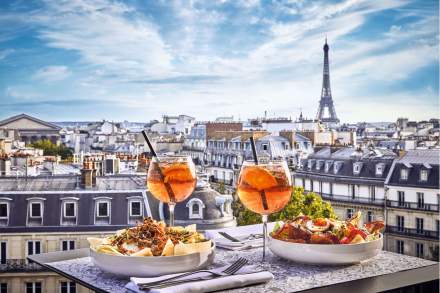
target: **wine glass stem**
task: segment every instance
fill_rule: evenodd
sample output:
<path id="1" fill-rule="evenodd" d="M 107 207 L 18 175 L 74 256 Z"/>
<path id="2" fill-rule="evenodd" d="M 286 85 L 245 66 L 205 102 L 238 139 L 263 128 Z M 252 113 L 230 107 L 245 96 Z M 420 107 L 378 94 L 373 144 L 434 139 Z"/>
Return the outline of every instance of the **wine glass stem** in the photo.
<path id="1" fill-rule="evenodd" d="M 267 229 L 268 215 L 262 215 L 263 229 L 263 262 L 265 261 L 266 247 Z"/>
<path id="2" fill-rule="evenodd" d="M 169 211 L 169 226 L 172 227 L 174 226 L 174 215 L 175 203 L 168 203 Z"/>

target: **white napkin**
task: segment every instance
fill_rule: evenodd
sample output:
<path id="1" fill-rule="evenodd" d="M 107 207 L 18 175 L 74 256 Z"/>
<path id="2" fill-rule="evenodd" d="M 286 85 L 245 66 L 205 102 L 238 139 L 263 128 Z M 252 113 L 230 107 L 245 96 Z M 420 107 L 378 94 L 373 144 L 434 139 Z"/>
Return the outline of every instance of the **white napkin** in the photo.
<path id="1" fill-rule="evenodd" d="M 168 293 L 177 292 L 182 293 L 205 292 L 209 292 L 242 287 L 267 282 L 273 279 L 272 273 L 265 271 L 256 272 L 252 270 L 252 266 L 245 266 L 234 275 L 210 279 L 208 280 L 197 281 L 180 284 L 174 286 L 158 289 L 153 289 L 147 292 L 156 293 Z M 168 275 L 150 278 L 137 278 L 133 277 L 129 279 L 132 281 L 128 283 L 125 288 L 130 291 L 138 293 L 145 292 L 138 288 L 137 284 L 156 281 L 180 274 L 174 274 L 172 275 Z M 207 273 L 198 273 L 178 280 L 183 280 L 187 278 L 203 277 L 211 275 Z"/>

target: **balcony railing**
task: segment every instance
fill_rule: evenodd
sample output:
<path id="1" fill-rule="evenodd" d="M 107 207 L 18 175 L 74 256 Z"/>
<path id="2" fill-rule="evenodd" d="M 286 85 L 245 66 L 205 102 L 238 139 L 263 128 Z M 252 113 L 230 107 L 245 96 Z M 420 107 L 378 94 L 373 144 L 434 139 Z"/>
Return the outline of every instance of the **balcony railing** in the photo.
<path id="1" fill-rule="evenodd" d="M 231 185 L 232 187 L 233 183 L 233 179 L 225 180 L 227 179 L 219 179 L 212 177 L 211 179 L 210 177 L 210 182 L 217 183 L 223 183 L 227 185 Z"/>
<path id="2" fill-rule="evenodd" d="M 414 237 L 421 238 L 425 238 L 438 240 L 439 236 L 439 232 L 438 231 L 426 230 L 420 230 L 413 228 L 407 228 L 395 226 L 388 226 L 387 224 L 386 228 L 386 232 L 390 233 L 395 234 Z"/>
<path id="3" fill-rule="evenodd" d="M 437 204 L 422 204 L 411 202 L 402 202 L 390 200 L 387 200 L 387 206 L 390 207 L 419 210 L 424 211 L 439 211 L 439 205 Z"/>
<path id="4" fill-rule="evenodd" d="M 349 196 L 345 195 L 340 195 L 324 193 L 314 192 L 317 194 L 321 195 L 321 197 L 325 200 L 335 201 L 338 202 L 357 203 L 361 204 L 380 205 L 380 206 L 384 205 L 384 199 L 374 199 L 363 197 L 356 196 L 356 197 Z M 309 191 L 304 191 L 307 192 L 311 192 Z"/>
<path id="5" fill-rule="evenodd" d="M 193 151 L 197 151 L 204 152 L 206 149 L 206 147 L 193 146 L 183 145 L 182 148 L 182 150 Z"/>
<path id="6" fill-rule="evenodd" d="M 47 269 L 35 263 L 29 262 L 24 259 L 7 259 L 5 264 L 0 264 L 0 273 L 4 273 L 8 272 L 10 273 L 29 272 L 38 272 L 47 271 Z"/>

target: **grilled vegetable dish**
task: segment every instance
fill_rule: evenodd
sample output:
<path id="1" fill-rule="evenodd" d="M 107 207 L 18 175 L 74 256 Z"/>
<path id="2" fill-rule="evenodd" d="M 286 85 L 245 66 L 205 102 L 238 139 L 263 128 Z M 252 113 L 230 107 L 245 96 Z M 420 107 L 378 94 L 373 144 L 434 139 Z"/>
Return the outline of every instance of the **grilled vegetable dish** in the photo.
<path id="1" fill-rule="evenodd" d="M 196 231 L 196 226 L 192 225 L 185 227 L 166 227 L 165 223 L 156 221 L 151 218 L 145 218 L 143 222 L 134 227 L 129 228 L 118 231 L 116 234 L 106 238 L 88 238 L 92 250 L 103 253 L 116 255 L 137 256 L 161 256 L 182 255 L 196 252 L 211 249 L 211 241 L 204 238 L 204 236 Z"/>
<path id="2" fill-rule="evenodd" d="M 271 235 L 275 239 L 296 243 L 323 244 L 355 244 L 367 242 L 375 240 L 380 237 L 380 232 L 384 227 L 384 221 L 374 221 L 360 226 L 361 212 L 357 212 L 352 218 L 343 221 L 327 218 L 323 218 L 311 219 L 307 216 L 301 215 L 281 225 L 276 225 Z"/>

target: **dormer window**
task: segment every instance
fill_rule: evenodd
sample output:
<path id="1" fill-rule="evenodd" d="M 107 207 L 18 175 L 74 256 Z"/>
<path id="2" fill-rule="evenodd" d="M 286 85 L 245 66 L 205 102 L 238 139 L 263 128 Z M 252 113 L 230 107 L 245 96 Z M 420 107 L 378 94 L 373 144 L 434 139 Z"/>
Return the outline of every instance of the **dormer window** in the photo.
<path id="1" fill-rule="evenodd" d="M 97 203 L 97 217 L 108 217 L 109 215 L 109 203 L 105 201 L 102 201 Z"/>
<path id="2" fill-rule="evenodd" d="M 109 197 L 98 197 L 100 198 L 95 198 L 95 224 L 110 224 L 110 220 L 111 216 L 110 212 L 111 210 L 111 198 Z"/>
<path id="3" fill-rule="evenodd" d="M 197 198 L 192 198 L 187 202 L 186 207 L 189 208 L 189 219 L 203 219 L 203 208 L 205 208 L 203 201 Z"/>
<path id="4" fill-rule="evenodd" d="M 332 161 L 326 161 L 325 166 L 325 172 L 329 172 L 330 168 L 332 164 Z"/>
<path id="5" fill-rule="evenodd" d="M 7 226 L 8 224 L 9 219 L 10 209 L 9 201 L 13 199 L 5 198 L 0 198 L 0 226 Z"/>
<path id="6" fill-rule="evenodd" d="M 263 144 L 262 145 L 262 150 L 267 151 L 268 149 L 268 145 L 269 144 L 265 143 Z"/>
<path id="7" fill-rule="evenodd" d="M 130 216 L 133 217 L 142 216 L 141 201 L 131 201 L 130 204 Z"/>
<path id="8" fill-rule="evenodd" d="M 408 178 L 408 169 L 401 169 L 400 172 L 400 179 L 403 180 L 407 180 Z"/>
<path id="9" fill-rule="evenodd" d="M 422 182 L 426 182 L 428 179 L 428 170 L 420 170 L 420 181 Z"/>
<path id="10" fill-rule="evenodd" d="M 342 166 L 342 162 L 335 162 L 334 165 L 334 170 L 333 170 L 335 174 L 337 174 L 341 168 Z"/>
<path id="11" fill-rule="evenodd" d="M 42 216 L 42 203 L 40 202 L 34 202 L 30 203 L 30 217 L 33 218 L 41 218 Z"/>
<path id="12" fill-rule="evenodd" d="M 316 164 L 316 170 L 320 170 L 323 164 L 323 161 L 322 160 L 318 160 Z"/>
<path id="13" fill-rule="evenodd" d="M 34 198 L 28 198 L 27 215 L 27 225 L 32 226 L 39 226 L 43 224 L 44 203 L 45 199 L 37 197 L 32 197 Z"/>
<path id="14" fill-rule="evenodd" d="M 383 174 L 384 169 L 384 165 L 382 164 L 376 164 L 375 172 L 376 176 L 382 176 Z"/>
<path id="15" fill-rule="evenodd" d="M 308 160 L 308 169 L 311 170 L 312 168 L 312 160 Z"/>
<path id="16" fill-rule="evenodd" d="M 79 198 L 73 197 L 67 197 L 65 198 L 61 198 L 62 203 L 61 206 L 61 225 L 76 225 L 78 217 L 77 218 L 78 210 L 78 202 Z"/>
<path id="17" fill-rule="evenodd" d="M 76 202 L 70 201 L 66 202 L 64 202 L 64 204 L 63 213 L 64 217 L 68 218 L 72 218 L 76 217 L 77 209 L 77 207 Z"/>
<path id="18" fill-rule="evenodd" d="M 354 163 L 353 166 L 353 174 L 358 175 L 360 174 L 358 173 L 362 173 L 361 172 L 362 163 Z"/>

